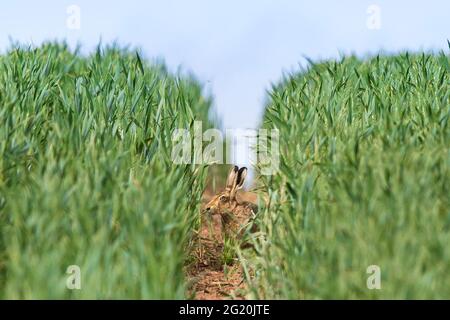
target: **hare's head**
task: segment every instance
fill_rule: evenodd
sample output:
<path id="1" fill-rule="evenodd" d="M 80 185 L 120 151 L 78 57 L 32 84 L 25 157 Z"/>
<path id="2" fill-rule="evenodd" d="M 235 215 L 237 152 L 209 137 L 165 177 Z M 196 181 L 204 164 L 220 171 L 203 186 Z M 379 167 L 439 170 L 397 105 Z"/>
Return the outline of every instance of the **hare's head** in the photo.
<path id="1" fill-rule="evenodd" d="M 205 206 L 205 211 L 213 214 L 221 212 L 226 209 L 233 209 L 237 204 L 236 196 L 237 190 L 242 189 L 247 173 L 247 168 L 243 167 L 239 169 L 238 166 L 234 166 L 231 170 L 227 178 L 225 190 L 213 197 L 211 201 Z"/>

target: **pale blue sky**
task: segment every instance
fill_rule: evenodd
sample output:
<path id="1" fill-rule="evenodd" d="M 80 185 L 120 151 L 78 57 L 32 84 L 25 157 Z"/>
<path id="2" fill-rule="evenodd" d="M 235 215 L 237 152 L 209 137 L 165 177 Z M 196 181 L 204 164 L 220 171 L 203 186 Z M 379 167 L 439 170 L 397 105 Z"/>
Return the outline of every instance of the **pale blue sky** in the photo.
<path id="1" fill-rule="evenodd" d="M 180 65 L 185 69 L 194 72 L 214 96 L 217 110 L 227 128 L 257 127 L 265 96 L 265 90 L 285 72 L 305 63 L 304 54 L 314 59 L 339 57 L 339 53 L 355 53 L 362 55 L 382 50 L 393 52 L 405 49 L 412 50 L 447 50 L 447 40 L 450 36 L 450 0 L 434 0 L 422 1 L 400 0 L 368 1 L 364 0 L 328 1 L 321 0 L 301 1 L 268 0 L 240 1 L 185 0 L 157 1 L 89 1 L 85 0 L 55 1 L 46 0 L 34 1 L 3 1 L 0 7 L 0 50 L 4 51 L 9 45 L 9 36 L 21 42 L 38 44 L 47 39 L 66 39 L 72 46 L 81 41 L 85 52 L 92 50 L 102 36 L 103 44 L 114 40 L 142 48 L 147 58 L 162 57 L 173 71 Z M 81 8 L 81 30 L 71 30 L 66 27 L 67 7 L 74 4 Z M 368 17 L 367 8 L 374 4 L 381 9 L 381 29 L 371 31 L 366 24 Z"/>

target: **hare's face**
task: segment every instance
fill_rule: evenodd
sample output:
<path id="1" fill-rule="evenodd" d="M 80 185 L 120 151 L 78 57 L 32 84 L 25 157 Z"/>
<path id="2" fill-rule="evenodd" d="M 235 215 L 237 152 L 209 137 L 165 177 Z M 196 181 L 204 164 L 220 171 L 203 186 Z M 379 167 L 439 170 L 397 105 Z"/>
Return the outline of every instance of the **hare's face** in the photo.
<path id="1" fill-rule="evenodd" d="M 205 211 L 214 214 L 221 213 L 228 210 L 232 210 L 236 205 L 236 194 L 237 190 L 241 189 L 243 185 L 247 172 L 247 168 L 244 167 L 240 169 L 235 165 L 231 170 L 229 174 L 227 179 L 225 191 L 222 192 L 214 197 L 205 207 Z"/>
<path id="2" fill-rule="evenodd" d="M 206 204 L 205 209 L 205 211 L 212 214 L 216 214 L 222 212 L 228 208 L 230 207 L 230 195 L 228 192 L 224 192 L 220 194 L 215 196 L 210 202 Z"/>

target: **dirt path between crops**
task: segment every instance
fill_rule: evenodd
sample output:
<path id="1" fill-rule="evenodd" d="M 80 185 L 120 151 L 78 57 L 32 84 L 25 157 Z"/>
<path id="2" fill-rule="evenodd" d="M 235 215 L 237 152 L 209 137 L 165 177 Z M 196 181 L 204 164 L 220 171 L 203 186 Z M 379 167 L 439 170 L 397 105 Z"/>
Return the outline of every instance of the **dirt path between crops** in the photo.
<path id="1" fill-rule="evenodd" d="M 220 215 L 215 215 L 207 219 L 202 217 L 202 225 L 194 241 L 196 242 L 196 249 L 194 255 L 194 262 L 188 267 L 187 274 L 190 285 L 189 294 L 195 298 L 193 299 L 204 300 L 245 299 L 246 286 L 244 277 L 244 273 L 241 266 L 237 260 L 224 264 L 223 254 L 224 244 L 222 221 Z M 256 194 L 248 192 L 240 192 L 239 197 L 240 201 L 246 201 L 252 203 L 256 203 Z M 212 198 L 213 194 L 206 192 L 203 197 L 203 202 L 206 203 Z"/>

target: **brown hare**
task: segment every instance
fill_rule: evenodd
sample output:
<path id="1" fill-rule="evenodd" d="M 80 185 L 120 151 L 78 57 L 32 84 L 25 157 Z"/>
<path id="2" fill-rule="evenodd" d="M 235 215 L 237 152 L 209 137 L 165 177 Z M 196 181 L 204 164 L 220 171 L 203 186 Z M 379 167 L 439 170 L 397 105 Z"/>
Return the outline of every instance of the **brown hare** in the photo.
<path id="1" fill-rule="evenodd" d="M 231 170 L 227 178 L 226 183 L 225 190 L 214 196 L 210 202 L 205 205 L 205 212 L 212 215 L 220 214 L 222 222 L 222 229 L 227 236 L 232 236 L 241 235 L 255 214 L 257 207 L 255 204 L 245 201 L 239 201 L 237 198 L 237 191 L 242 189 L 247 173 L 247 168 L 245 167 L 240 168 L 238 166 L 234 166 Z"/>
<path id="2" fill-rule="evenodd" d="M 224 246 L 224 241 L 227 239 L 236 240 L 242 237 L 244 232 L 251 223 L 256 211 L 257 206 L 250 202 L 242 201 L 238 201 L 237 196 L 237 191 L 242 189 L 247 173 L 247 168 L 244 167 L 240 169 L 234 165 L 227 178 L 224 191 L 214 196 L 204 207 L 201 218 L 201 227 L 198 233 L 199 238 L 199 246 L 196 251 L 197 258 L 201 265 L 211 267 L 219 270 L 222 266 L 222 261 L 221 259 Z"/>

